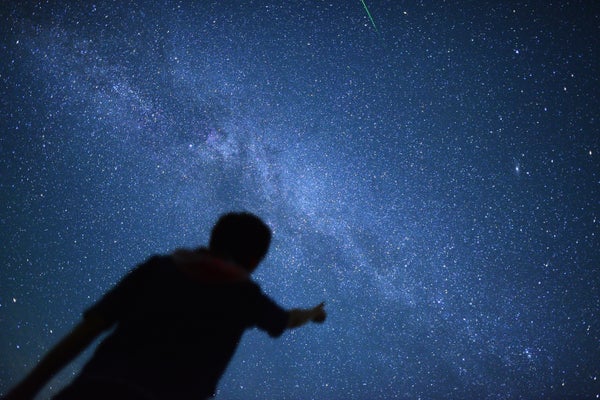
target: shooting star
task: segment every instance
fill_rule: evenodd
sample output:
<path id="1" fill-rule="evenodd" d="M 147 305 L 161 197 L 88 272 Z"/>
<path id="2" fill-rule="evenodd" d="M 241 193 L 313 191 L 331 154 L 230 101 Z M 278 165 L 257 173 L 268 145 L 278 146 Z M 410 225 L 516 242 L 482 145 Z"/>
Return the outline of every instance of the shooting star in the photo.
<path id="1" fill-rule="evenodd" d="M 364 0 L 361 0 L 361 2 L 372 24 L 376 32 L 379 33 L 379 32 L 376 25 L 368 8 Z"/>

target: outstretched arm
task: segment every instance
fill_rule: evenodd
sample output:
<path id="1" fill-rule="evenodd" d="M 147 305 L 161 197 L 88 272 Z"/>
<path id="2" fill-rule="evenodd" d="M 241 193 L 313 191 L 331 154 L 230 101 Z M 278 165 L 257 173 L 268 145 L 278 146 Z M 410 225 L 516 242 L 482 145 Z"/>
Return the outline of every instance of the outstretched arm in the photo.
<path id="1" fill-rule="evenodd" d="M 289 329 L 299 327 L 311 321 L 315 322 L 320 323 L 324 322 L 326 318 L 326 313 L 324 309 L 324 303 L 321 303 L 313 308 L 307 309 L 293 309 L 289 311 L 289 317 L 287 327 Z"/>
<path id="2" fill-rule="evenodd" d="M 110 326 L 103 319 L 96 317 L 87 317 L 81 322 L 56 345 L 52 348 L 31 372 L 2 399 L 5 400 L 20 399 L 18 400 L 33 399 L 36 395 L 54 375 L 58 372 L 86 348 L 98 335 Z"/>

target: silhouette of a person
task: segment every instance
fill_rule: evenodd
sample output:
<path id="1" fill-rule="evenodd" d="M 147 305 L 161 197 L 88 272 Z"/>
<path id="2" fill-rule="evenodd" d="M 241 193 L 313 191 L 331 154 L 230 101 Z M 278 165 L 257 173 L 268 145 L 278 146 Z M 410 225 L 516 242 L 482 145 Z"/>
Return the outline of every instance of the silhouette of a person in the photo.
<path id="1" fill-rule="evenodd" d="M 47 354 L 35 368 L 4 399 L 32 399 L 50 378 L 80 353 L 102 332 L 115 328 L 99 345 L 93 356 L 73 382 L 55 396 L 54 400 L 135 399 L 142 400 L 208 398 L 214 395 L 219 380 L 234 353 L 244 331 L 255 326 L 278 338 L 286 329 L 302 326 L 310 321 L 323 322 L 327 316 L 322 303 L 313 308 L 285 310 L 264 294 L 250 276 L 267 253 L 271 238 L 271 230 L 257 217 L 248 213 L 231 213 L 221 216 L 211 232 L 209 247 L 190 250 L 179 250 L 170 255 L 154 256 L 134 269 L 96 303 L 84 313 L 83 320 Z"/>

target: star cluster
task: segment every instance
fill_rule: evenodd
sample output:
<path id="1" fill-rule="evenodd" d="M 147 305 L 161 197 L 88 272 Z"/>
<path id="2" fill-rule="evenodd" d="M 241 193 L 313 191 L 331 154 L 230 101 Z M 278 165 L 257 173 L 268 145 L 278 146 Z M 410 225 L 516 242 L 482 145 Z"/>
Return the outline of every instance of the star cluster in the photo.
<path id="1" fill-rule="evenodd" d="M 72 2 L 6 2 L 0 6 L 0 227 L 3 240 L 0 246 L 0 394 L 16 383 L 79 318 L 82 312 L 135 265 L 152 254 L 206 243 L 211 226 L 221 212 L 246 209 L 263 217 L 275 232 L 272 249 L 256 275 L 264 290 L 285 307 L 310 306 L 325 300 L 329 316 L 327 323 L 287 333 L 276 341 L 257 331 L 248 332 L 220 384 L 217 399 L 279 398 L 284 399 L 434 399 L 589 398 L 600 397 L 600 245 L 600 132 L 598 128 L 600 57 L 600 9 L 592 2 L 537 3 L 368 1 L 374 25 L 360 2 L 256 1 Z M 41 397 L 48 398 L 70 380 L 89 353 L 56 378 Z"/>

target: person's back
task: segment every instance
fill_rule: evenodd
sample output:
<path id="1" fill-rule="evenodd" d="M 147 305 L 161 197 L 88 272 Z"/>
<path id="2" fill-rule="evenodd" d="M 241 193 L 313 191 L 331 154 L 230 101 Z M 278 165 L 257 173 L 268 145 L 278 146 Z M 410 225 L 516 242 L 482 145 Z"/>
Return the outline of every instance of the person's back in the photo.
<path id="1" fill-rule="evenodd" d="M 114 325 L 114 330 L 104 340 L 74 382 L 56 396 L 56 400 L 105 398 L 168 399 L 205 398 L 213 395 L 217 384 L 233 354 L 245 329 L 256 326 L 274 337 L 281 335 L 285 329 L 300 326 L 311 320 L 322 322 L 326 316 L 321 305 L 309 310 L 284 310 L 262 293 L 258 285 L 249 276 L 267 251 L 270 235 L 259 225 L 257 236 L 246 241 L 247 232 L 221 246 L 218 241 L 223 225 L 216 224 L 211 237 L 211 249 L 183 250 L 168 256 L 155 256 L 135 269 L 84 314 L 84 324 L 98 327 L 85 334 L 85 340 Z M 18 389 L 33 391 L 27 384 L 34 386 L 48 367 L 43 365 L 45 360 L 12 394 L 18 393 Z M 228 218 L 235 223 L 224 231 L 236 228 L 239 217 L 245 224 L 263 224 L 257 218 L 248 214 L 229 214 L 220 219 Z M 241 257 L 240 246 L 250 248 Z M 77 339 L 67 337 L 66 344 L 72 344 Z M 239 245 L 232 248 L 228 246 L 237 240 Z M 56 358 L 52 351 L 46 358 Z M 237 257 L 227 256 L 233 251 Z M 226 231 L 225 238 L 232 238 Z M 259 244 L 251 243 L 258 238 Z M 217 244 L 212 243 L 216 236 Z"/>
<path id="2" fill-rule="evenodd" d="M 86 312 L 86 316 L 93 315 L 118 321 L 116 328 L 101 344 L 78 378 L 82 383 L 107 381 L 120 382 L 134 390 L 149 391 L 159 398 L 184 398 L 211 395 L 235 350 L 245 329 L 256 325 L 273 336 L 279 336 L 287 326 L 287 313 L 266 298 L 243 270 L 235 265 L 210 256 L 205 250 L 191 252 L 180 252 L 173 256 L 154 257 L 136 269 L 92 308 Z"/>

